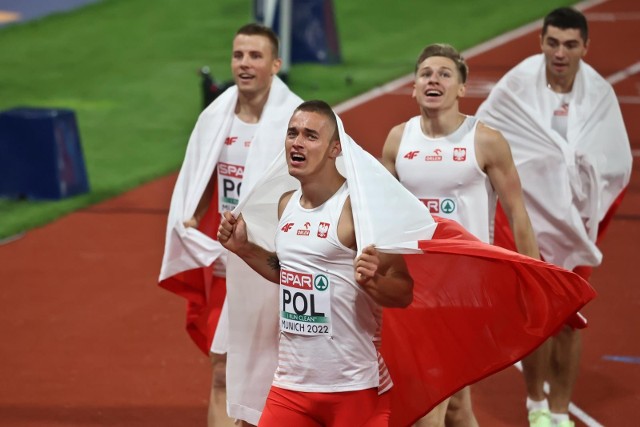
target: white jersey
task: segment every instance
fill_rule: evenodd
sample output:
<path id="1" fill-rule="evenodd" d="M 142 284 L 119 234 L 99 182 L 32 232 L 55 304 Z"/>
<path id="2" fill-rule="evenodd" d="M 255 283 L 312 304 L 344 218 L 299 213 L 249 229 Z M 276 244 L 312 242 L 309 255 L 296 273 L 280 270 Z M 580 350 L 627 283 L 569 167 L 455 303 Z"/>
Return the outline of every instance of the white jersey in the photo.
<path id="1" fill-rule="evenodd" d="M 231 128 L 222 148 L 217 165 L 218 199 L 220 213 L 227 211 L 231 211 L 237 206 L 240 195 L 242 181 L 250 145 L 259 123 L 245 123 L 236 116 L 234 116 Z"/>
<path id="2" fill-rule="evenodd" d="M 412 193 L 425 203 L 433 215 L 455 220 L 483 242 L 493 243 L 493 227 L 496 203 L 496 195 L 488 177 L 479 167 L 475 151 L 475 137 L 478 121 L 475 117 L 467 116 L 461 126 L 451 134 L 444 137 L 432 138 L 425 135 L 421 129 L 421 116 L 415 116 L 406 123 L 399 147 L 395 165 L 399 181 Z"/>
<path id="3" fill-rule="evenodd" d="M 548 98 L 548 102 L 552 105 L 553 115 L 551 118 L 551 128 L 557 132 L 566 142 L 567 138 L 569 110 L 571 104 L 572 92 L 566 93 L 557 93 L 547 87 L 547 90 L 541 93 L 541 97 Z"/>
<path id="4" fill-rule="evenodd" d="M 338 238 L 337 227 L 341 212 L 349 193 L 346 183 L 320 207 L 305 210 L 300 204 L 301 190 L 294 192 L 281 217 L 275 243 L 281 269 L 279 306 L 280 322 L 279 358 L 273 384 L 284 389 L 311 392 L 337 392 L 368 389 L 379 386 L 382 379 L 379 372 L 379 356 L 375 343 L 379 342 L 382 318 L 382 310 L 355 281 L 353 262 L 357 252 L 341 244 Z"/>
<path id="5" fill-rule="evenodd" d="M 217 173 L 218 199 L 218 212 L 232 211 L 238 205 L 244 172 L 250 146 L 259 123 L 246 123 L 234 115 L 229 133 L 225 140 L 220 153 L 216 169 Z M 226 277 L 226 254 L 216 260 L 213 265 L 214 269 L 213 274 L 218 277 Z M 212 352 L 222 352 L 222 348 L 214 348 L 212 342 Z M 226 316 L 227 308 L 224 304 L 222 317 Z M 222 320 L 225 325 L 227 320 Z M 221 335 L 218 339 L 223 339 Z"/>

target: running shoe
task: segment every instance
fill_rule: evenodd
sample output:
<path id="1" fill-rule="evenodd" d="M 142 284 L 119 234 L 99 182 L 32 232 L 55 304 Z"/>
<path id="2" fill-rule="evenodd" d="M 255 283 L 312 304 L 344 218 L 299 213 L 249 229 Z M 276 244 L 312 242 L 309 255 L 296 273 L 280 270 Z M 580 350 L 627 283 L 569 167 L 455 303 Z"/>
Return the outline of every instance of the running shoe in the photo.
<path id="1" fill-rule="evenodd" d="M 551 416 L 549 410 L 537 410 L 529 412 L 528 417 L 530 427 L 552 427 Z"/>

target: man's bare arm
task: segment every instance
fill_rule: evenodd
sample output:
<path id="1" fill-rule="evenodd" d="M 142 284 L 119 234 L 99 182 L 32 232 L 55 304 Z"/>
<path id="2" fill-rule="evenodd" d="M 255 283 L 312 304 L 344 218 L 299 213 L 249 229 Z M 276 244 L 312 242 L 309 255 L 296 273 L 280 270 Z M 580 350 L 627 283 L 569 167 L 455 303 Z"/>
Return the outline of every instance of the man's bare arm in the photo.
<path id="1" fill-rule="evenodd" d="M 189 227 L 197 228 L 199 226 L 200 222 L 206 213 L 209 207 L 213 196 L 214 190 L 214 182 L 215 170 L 210 179 L 199 202 L 195 212 L 193 216 L 189 220 L 185 221 L 184 226 Z"/>
<path id="2" fill-rule="evenodd" d="M 389 172 L 397 178 L 397 174 L 395 164 L 403 132 L 405 127 L 405 123 L 398 125 L 391 129 L 384 144 L 382 152 L 381 162 Z"/>
<path id="3" fill-rule="evenodd" d="M 354 261 L 356 282 L 380 305 L 386 307 L 405 307 L 412 303 L 413 297 L 413 280 L 409 274 L 402 255 L 381 253 L 372 246 L 368 246 L 363 251 L 361 255 Z"/>
<path id="4" fill-rule="evenodd" d="M 223 215 L 217 236 L 218 240 L 225 248 L 239 256 L 244 261 L 255 271 L 269 281 L 276 283 L 280 283 L 280 264 L 276 254 L 263 248 L 255 243 L 248 241 L 245 221 L 241 216 L 234 218 L 232 214 L 227 211 Z"/>
<path id="5" fill-rule="evenodd" d="M 508 143 L 501 133 L 496 130 L 481 124 L 478 128 L 476 148 L 480 159 L 483 163 L 483 168 L 487 174 L 498 196 L 501 205 L 508 219 L 514 238 L 516 246 L 518 252 L 536 259 L 540 259 L 539 250 L 535 236 L 524 202 L 524 198 L 518 173 L 514 163 Z"/>

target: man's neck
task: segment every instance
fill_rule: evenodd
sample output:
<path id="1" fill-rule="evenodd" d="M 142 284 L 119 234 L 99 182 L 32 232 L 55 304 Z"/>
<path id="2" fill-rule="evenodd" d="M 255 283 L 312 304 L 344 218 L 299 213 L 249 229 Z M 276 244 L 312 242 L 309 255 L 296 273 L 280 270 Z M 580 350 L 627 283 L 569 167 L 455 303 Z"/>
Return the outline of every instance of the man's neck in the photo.
<path id="1" fill-rule="evenodd" d="M 547 87 L 554 92 L 559 93 L 568 93 L 572 91 L 573 86 L 575 79 L 575 75 L 571 76 L 568 76 L 564 78 L 560 77 L 552 76 L 547 73 Z"/>
<path id="2" fill-rule="evenodd" d="M 339 174 L 337 171 L 325 180 L 311 179 L 301 183 L 302 196 L 299 203 L 306 209 L 312 209 L 322 205 L 334 195 L 338 191 L 345 181 L 345 178 Z"/>
<path id="3" fill-rule="evenodd" d="M 437 111 L 422 111 L 420 123 L 423 134 L 431 138 L 436 138 L 449 135 L 456 131 L 464 121 L 465 116 L 456 109 L 447 112 Z"/>
<path id="4" fill-rule="evenodd" d="M 259 122 L 263 110 L 269 95 L 269 90 L 261 93 L 248 95 L 249 94 L 238 93 L 238 98 L 235 110 L 235 113 L 237 117 L 246 123 L 255 123 Z"/>

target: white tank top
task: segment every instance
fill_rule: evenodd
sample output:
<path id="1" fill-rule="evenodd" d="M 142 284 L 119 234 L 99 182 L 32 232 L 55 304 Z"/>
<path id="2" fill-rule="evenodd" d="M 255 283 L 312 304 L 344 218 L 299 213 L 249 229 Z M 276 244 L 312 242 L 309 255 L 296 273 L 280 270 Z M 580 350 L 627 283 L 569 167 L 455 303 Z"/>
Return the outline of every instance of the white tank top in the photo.
<path id="1" fill-rule="evenodd" d="M 572 98 L 572 92 L 566 93 L 557 93 L 548 88 L 548 90 L 544 93 L 553 107 L 553 115 L 551 119 L 551 127 L 567 141 L 568 119 L 570 106 Z"/>
<path id="2" fill-rule="evenodd" d="M 375 342 L 379 342 L 382 317 L 382 310 L 355 281 L 353 262 L 357 252 L 341 244 L 338 238 L 337 226 L 348 192 L 346 183 L 320 207 L 305 210 L 300 204 L 301 190 L 294 192 L 282 215 L 275 241 L 276 251 L 281 267 L 280 290 L 280 323 L 279 358 L 273 384 L 284 389 L 312 392 L 334 392 L 360 390 L 376 387 L 381 383 L 379 357 Z"/>
<path id="3" fill-rule="evenodd" d="M 399 147 L 395 165 L 399 181 L 411 192 L 423 201 L 433 215 L 455 220 L 485 243 L 493 243 L 493 222 L 495 214 L 496 196 L 488 177 L 479 167 L 475 152 L 475 135 L 478 121 L 475 117 L 467 116 L 461 126 L 451 134 L 444 137 L 431 138 L 422 133 L 420 115 L 409 120 L 406 124 Z"/>
<path id="4" fill-rule="evenodd" d="M 217 173 L 219 208 L 219 212 L 230 211 L 234 209 L 237 205 L 240 194 L 243 175 L 249 149 L 252 140 L 259 123 L 250 124 L 244 122 L 236 116 L 234 116 L 229 135 L 226 139 L 218 160 L 217 167 Z"/>

